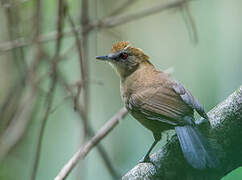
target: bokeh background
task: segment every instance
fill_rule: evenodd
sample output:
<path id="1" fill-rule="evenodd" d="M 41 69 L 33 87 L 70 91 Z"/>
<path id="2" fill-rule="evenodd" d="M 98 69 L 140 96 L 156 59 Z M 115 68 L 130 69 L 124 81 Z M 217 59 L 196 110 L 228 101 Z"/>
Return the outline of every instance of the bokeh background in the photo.
<path id="1" fill-rule="evenodd" d="M 127 40 L 150 56 L 152 62 L 158 69 L 163 70 L 170 68 L 174 69 L 173 76 L 192 92 L 208 111 L 239 87 L 242 83 L 242 29 L 241 16 L 242 0 L 197 0 L 189 3 L 189 18 L 187 11 L 180 7 L 170 9 L 127 23 L 111 28 L 94 30 L 88 34 L 87 53 L 87 58 L 89 78 L 89 103 L 88 121 L 95 132 L 123 106 L 120 96 L 119 85 L 119 78 L 114 71 L 108 64 L 96 61 L 94 56 L 107 54 L 115 42 L 122 40 Z M 39 164 L 36 179 L 41 180 L 53 179 L 62 167 L 85 141 L 83 137 L 83 126 L 80 118 L 73 108 L 73 101 L 68 97 L 63 87 L 57 85 L 51 112 L 47 121 L 44 133 Z M 17 57 L 11 54 L 13 50 L 6 51 L 5 46 L 9 41 L 23 37 L 29 41 L 33 37 L 35 24 L 33 19 L 35 14 L 37 1 L 31 0 L 16 0 L 8 4 L 3 0 L 0 6 L 0 104 L 3 108 L 3 103 L 11 88 L 15 86 L 20 74 L 16 67 L 16 60 L 22 57 L 21 52 L 17 52 Z M 101 143 L 107 152 L 114 168 L 119 174 L 123 174 L 133 167 L 148 149 L 153 140 L 151 133 L 135 121 L 129 114 L 118 125 Z M 38 94 L 31 118 L 24 134 L 7 154 L 0 166 L 0 179 L 11 180 L 25 180 L 30 179 L 35 159 L 39 134 L 42 120 L 46 106 L 44 94 Z M 112 178 L 96 149 L 93 149 L 67 179 L 71 180 L 78 179 L 86 179 L 90 180 L 101 179 L 108 180 Z M 59 64 L 59 68 L 69 83 L 73 84 L 80 79 L 80 69 L 77 49 L 71 48 L 75 42 L 74 35 L 63 39 L 61 50 L 65 55 Z M 95 22 L 115 12 L 125 1 L 101 0 L 88 0 L 89 20 Z M 57 8 L 57 1 L 42 0 L 41 34 L 47 34 L 56 30 Z M 133 13 L 141 9 L 146 9 L 172 0 L 136 0 L 129 3 L 119 14 Z M 81 1 L 68 0 L 69 10 L 76 25 L 80 25 L 81 7 Z M 50 63 L 43 61 L 38 71 L 45 79 L 39 85 L 45 94 L 48 89 L 48 72 L 50 68 Z M 36 51 L 35 46 L 31 44 L 22 48 L 27 66 L 33 61 Z M 240 180 L 242 176 L 242 169 L 240 168 L 225 176 L 222 180 Z M 43 50 L 52 57 L 55 51 L 55 41 L 49 41 L 43 44 Z M 11 119 L 12 105 L 5 113 L 4 117 L 0 118 L 1 131 L 3 132 L 8 123 L 4 124 L 2 119 Z M 16 25 L 11 25 L 7 16 L 9 7 L 15 10 L 13 14 L 17 20 Z M 9 35 L 9 31 L 18 31 L 13 39 Z M 156 148 L 160 148 L 165 142 L 165 137 Z M 64 29 L 70 27 L 70 23 L 64 22 Z M 18 93 L 19 88 L 15 88 L 14 93 Z M 195 22 L 195 28 L 191 24 Z M 19 61 L 21 67 L 23 62 Z M 188 20 L 192 17 L 192 22 Z"/>

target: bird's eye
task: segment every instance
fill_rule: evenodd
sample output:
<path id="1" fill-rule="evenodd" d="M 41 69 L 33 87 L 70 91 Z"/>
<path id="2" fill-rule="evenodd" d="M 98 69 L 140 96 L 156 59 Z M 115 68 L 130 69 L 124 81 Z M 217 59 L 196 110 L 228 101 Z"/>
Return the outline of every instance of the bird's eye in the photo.
<path id="1" fill-rule="evenodd" d="M 128 58 L 128 54 L 124 52 L 120 54 L 120 57 L 124 60 Z"/>

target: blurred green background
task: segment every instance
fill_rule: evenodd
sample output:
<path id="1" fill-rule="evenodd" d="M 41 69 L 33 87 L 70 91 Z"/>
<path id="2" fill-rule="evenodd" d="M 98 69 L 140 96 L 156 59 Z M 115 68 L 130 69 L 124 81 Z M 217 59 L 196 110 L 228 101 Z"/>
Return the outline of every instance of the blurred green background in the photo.
<path id="1" fill-rule="evenodd" d="M 242 25 L 241 21 L 242 13 L 241 9 L 242 5 L 242 0 L 198 0 L 190 3 L 190 11 L 196 24 L 199 42 L 195 44 L 184 21 L 184 15 L 180 9 L 172 9 L 159 13 L 113 28 L 92 32 L 89 36 L 88 45 L 89 49 L 88 58 L 90 78 L 90 109 L 88 120 L 96 132 L 116 112 L 123 106 L 121 101 L 119 87 L 119 78 L 109 65 L 95 60 L 95 55 L 104 55 L 109 52 L 113 43 L 122 40 L 127 40 L 137 47 L 142 48 L 144 52 L 150 56 L 152 62 L 158 69 L 163 70 L 174 67 L 173 77 L 183 83 L 208 111 L 239 87 L 242 83 Z M 71 99 L 62 102 L 66 95 L 62 88 L 58 87 L 53 107 L 59 106 L 50 116 L 45 130 L 39 168 L 37 174 L 37 180 L 53 179 L 62 167 L 77 150 L 81 143 L 79 138 L 82 133 L 81 122 L 78 115 L 74 112 Z M 151 133 L 134 120 L 129 114 L 102 142 L 112 161 L 115 169 L 122 175 L 133 167 L 148 149 L 153 140 Z M 0 166 L 0 179 L 13 180 L 24 180 L 29 179 L 33 166 L 34 155 L 36 150 L 36 142 L 43 113 L 43 101 L 40 96 L 39 105 L 36 109 L 36 115 L 32 121 L 25 136 L 21 140 L 17 147 L 13 150 Z M 112 179 L 95 148 L 93 149 L 84 161 L 80 163 L 80 167 L 75 169 L 67 179 L 72 180 L 76 179 L 77 174 L 84 179 L 92 180 L 97 179 Z M 8 60 L 6 53 L 0 53 L 0 102 L 7 93 L 9 87 L 13 86 L 16 76 L 11 64 Z M 91 20 L 97 20 L 108 15 L 123 2 L 122 1 L 104 0 L 89 0 L 89 14 Z M 32 33 L 33 24 L 31 24 L 36 1 L 23 0 L 16 2 L 19 7 L 20 23 L 25 24 L 21 29 L 22 34 L 26 36 Z M 80 76 L 77 51 L 73 49 L 60 64 L 60 68 L 70 82 L 76 82 Z M 43 0 L 43 24 L 42 34 L 55 30 L 56 14 L 56 1 Z M 150 7 L 163 0 L 137 0 L 124 10 L 123 14 Z M 3 5 L 0 9 L 0 43 L 9 40 L 5 35 L 7 31 Z M 80 2 L 75 0 L 69 0 L 71 13 L 77 23 L 79 22 Z M 240 168 L 227 175 L 223 180 L 242 180 L 242 169 Z M 65 38 L 62 49 L 68 49 L 74 42 L 74 38 Z M 26 60 L 30 61 L 33 54 L 33 48 L 24 48 Z M 48 42 L 45 46 L 46 51 L 53 55 L 53 42 Z M 50 68 L 43 64 L 43 74 Z M 155 149 L 159 148 L 165 143 L 163 139 Z"/>

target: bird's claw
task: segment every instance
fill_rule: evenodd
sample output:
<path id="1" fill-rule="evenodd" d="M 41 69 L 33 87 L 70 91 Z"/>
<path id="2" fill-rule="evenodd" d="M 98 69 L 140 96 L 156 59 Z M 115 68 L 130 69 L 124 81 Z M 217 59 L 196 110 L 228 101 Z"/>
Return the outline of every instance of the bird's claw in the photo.
<path id="1" fill-rule="evenodd" d="M 141 163 L 150 163 L 151 161 L 149 156 L 145 156 L 138 162 Z"/>

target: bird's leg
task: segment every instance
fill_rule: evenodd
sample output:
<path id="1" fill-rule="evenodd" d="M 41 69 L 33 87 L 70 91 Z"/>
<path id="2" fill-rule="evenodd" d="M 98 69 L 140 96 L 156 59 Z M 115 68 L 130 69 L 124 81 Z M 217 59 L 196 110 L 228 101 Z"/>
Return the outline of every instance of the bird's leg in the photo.
<path id="1" fill-rule="evenodd" d="M 149 155 L 152 150 L 155 146 L 161 139 L 161 133 L 153 133 L 153 136 L 155 140 L 152 144 L 145 156 L 139 161 L 139 163 L 148 162 L 150 162 L 150 158 Z"/>
<path id="2" fill-rule="evenodd" d="M 170 139 L 169 132 L 167 132 L 166 135 L 167 135 L 166 138 L 166 142 L 168 143 Z"/>

